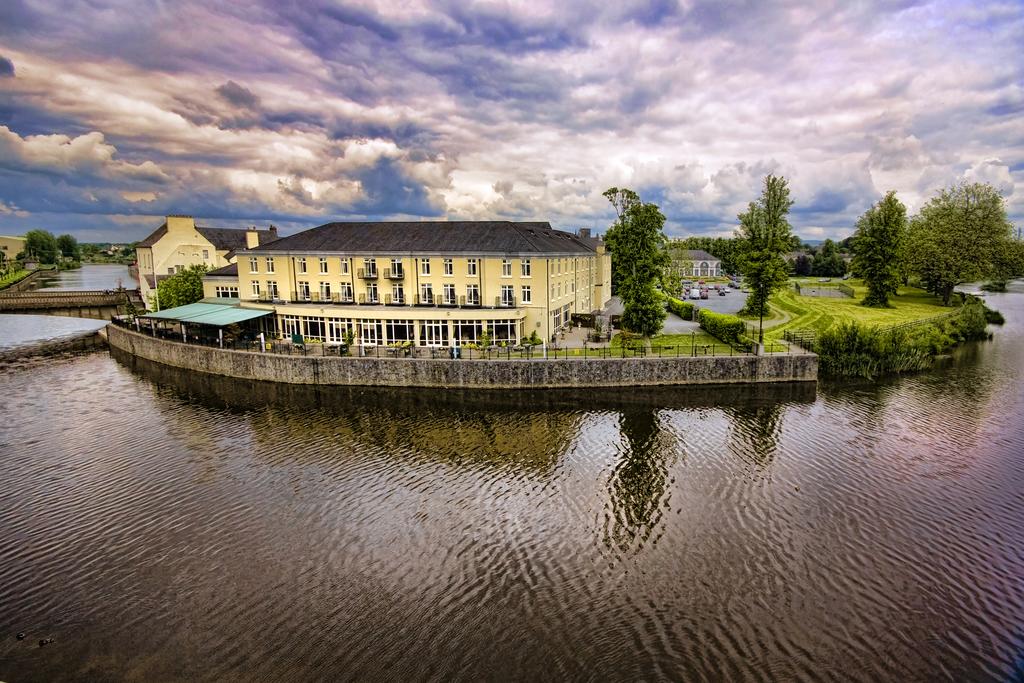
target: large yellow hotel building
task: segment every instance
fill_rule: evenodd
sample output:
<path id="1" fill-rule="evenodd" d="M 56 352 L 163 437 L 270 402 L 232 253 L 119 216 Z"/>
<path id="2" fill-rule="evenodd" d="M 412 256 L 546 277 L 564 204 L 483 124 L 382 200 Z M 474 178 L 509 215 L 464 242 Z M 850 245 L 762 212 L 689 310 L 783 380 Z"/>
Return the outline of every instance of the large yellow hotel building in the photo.
<path id="1" fill-rule="evenodd" d="M 335 222 L 235 252 L 235 263 L 211 272 L 204 278 L 204 294 L 209 297 L 238 297 L 243 307 L 272 310 L 276 333 L 338 344 L 351 329 L 357 344 L 367 346 L 409 341 L 419 346 L 456 346 L 478 342 L 486 329 L 495 343 L 516 342 L 534 332 L 546 340 L 569 322 L 572 313 L 590 313 L 603 308 L 611 297 L 611 261 L 603 243 L 583 229 L 577 234 L 552 229 L 547 222 L 472 221 L 472 222 Z"/>

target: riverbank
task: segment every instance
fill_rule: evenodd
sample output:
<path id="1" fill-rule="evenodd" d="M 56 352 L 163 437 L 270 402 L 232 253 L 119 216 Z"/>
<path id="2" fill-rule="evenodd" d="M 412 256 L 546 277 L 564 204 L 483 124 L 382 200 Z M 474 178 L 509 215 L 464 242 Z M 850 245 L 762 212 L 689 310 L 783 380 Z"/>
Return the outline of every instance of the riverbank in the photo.
<path id="1" fill-rule="evenodd" d="M 818 370 L 817 356 L 809 352 L 760 356 L 720 356 L 644 358 L 473 360 L 291 356 L 213 348 L 157 338 L 110 324 L 106 329 L 111 347 L 144 359 L 183 369 L 241 379 L 299 384 L 361 386 L 524 389 L 533 388 L 613 387 L 774 383 L 779 382 L 816 382 Z"/>
<path id="2" fill-rule="evenodd" d="M 106 338 L 95 330 L 88 330 L 53 339 L 41 341 L 11 348 L 0 348 L 0 366 L 30 358 L 52 356 L 66 354 L 87 352 L 107 346 Z"/>

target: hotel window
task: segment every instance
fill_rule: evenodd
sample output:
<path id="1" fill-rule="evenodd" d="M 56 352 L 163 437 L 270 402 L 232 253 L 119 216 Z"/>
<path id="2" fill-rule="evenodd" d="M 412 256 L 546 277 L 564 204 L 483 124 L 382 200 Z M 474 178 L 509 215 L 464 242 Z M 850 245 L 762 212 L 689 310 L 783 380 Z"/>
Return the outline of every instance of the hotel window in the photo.
<path id="1" fill-rule="evenodd" d="M 308 281 L 300 281 L 297 283 L 298 287 L 298 299 L 307 301 L 310 300 L 310 289 Z"/>
<path id="2" fill-rule="evenodd" d="M 365 346 L 368 345 L 376 345 L 380 343 L 381 335 L 381 325 L 380 321 L 368 320 L 361 320 L 359 323 L 359 330 L 360 344 Z"/>
<path id="3" fill-rule="evenodd" d="M 491 328 L 492 338 L 494 342 L 516 342 L 518 339 L 518 325 L 517 321 L 511 320 L 496 320 L 491 323 Z"/>
<path id="4" fill-rule="evenodd" d="M 331 290 L 329 282 L 320 282 L 319 284 L 320 296 L 321 300 L 326 301 L 330 300 L 331 296 Z"/>
<path id="5" fill-rule="evenodd" d="M 366 288 L 367 290 L 367 299 L 368 303 L 379 303 L 377 283 L 368 283 Z"/>
<path id="6" fill-rule="evenodd" d="M 260 295 L 260 283 L 257 281 L 253 281 L 251 284 L 253 297 L 258 298 Z"/>
<path id="7" fill-rule="evenodd" d="M 344 275 L 348 275 L 350 272 L 349 260 L 343 257 L 340 262 L 341 262 L 341 273 Z"/>
<path id="8" fill-rule="evenodd" d="M 446 276 L 453 276 L 453 260 L 449 258 L 445 258 L 443 261 L 443 274 Z"/>
<path id="9" fill-rule="evenodd" d="M 453 305 L 457 303 L 455 289 L 455 285 L 451 284 L 443 284 L 444 303 L 449 305 Z"/>
<path id="10" fill-rule="evenodd" d="M 229 286 L 217 286 L 215 289 L 216 296 L 222 298 L 239 298 L 238 288 Z"/>
<path id="11" fill-rule="evenodd" d="M 422 346 L 445 346 L 448 342 L 448 325 L 447 321 L 423 321 L 420 325 L 420 337 L 419 344 Z"/>
<path id="12" fill-rule="evenodd" d="M 406 320 L 388 320 L 385 324 L 386 335 L 389 342 L 402 342 L 414 340 L 414 322 Z"/>
<path id="13" fill-rule="evenodd" d="M 521 300 L 523 304 L 528 304 L 532 303 L 531 286 L 521 286 Z"/>
<path id="14" fill-rule="evenodd" d="M 510 285 L 502 285 L 501 290 L 501 304 L 504 306 L 509 306 L 514 305 L 514 287 Z"/>
<path id="15" fill-rule="evenodd" d="M 202 252 L 202 257 L 205 261 L 209 259 L 209 252 L 207 249 L 203 249 Z"/>
<path id="16" fill-rule="evenodd" d="M 404 304 L 404 290 L 403 285 L 399 284 L 395 284 L 392 288 L 393 303 L 398 304 Z"/>
<path id="17" fill-rule="evenodd" d="M 562 313 L 560 308 L 553 315 L 553 327 L 558 329 L 561 325 L 562 321 Z"/>
<path id="18" fill-rule="evenodd" d="M 353 293 L 352 284 L 347 282 L 340 283 L 339 297 L 340 301 L 347 302 L 351 302 L 353 299 Z"/>
<path id="19" fill-rule="evenodd" d="M 521 277 L 531 277 L 531 259 L 521 259 Z"/>
<path id="20" fill-rule="evenodd" d="M 298 335 L 302 335 L 303 333 L 301 319 L 297 316 L 283 316 L 282 321 L 283 323 L 282 328 L 285 336 Z"/>
<path id="21" fill-rule="evenodd" d="M 391 266 L 392 276 L 395 277 L 400 278 L 404 277 L 403 268 L 403 264 L 401 259 L 391 259 Z"/>
<path id="22" fill-rule="evenodd" d="M 575 281 L 573 281 L 570 285 L 571 289 L 571 293 L 575 293 Z"/>
<path id="23" fill-rule="evenodd" d="M 325 321 L 323 317 L 305 317 L 304 324 L 306 332 L 305 337 L 319 341 L 325 341 Z"/>
<path id="24" fill-rule="evenodd" d="M 250 257 L 249 261 L 250 269 L 250 273 L 258 273 L 258 257 Z"/>
<path id="25" fill-rule="evenodd" d="M 430 275 L 430 258 L 425 258 L 420 260 L 420 275 Z"/>
<path id="26" fill-rule="evenodd" d="M 475 285 L 467 285 L 467 303 L 470 305 L 480 305 L 480 293 L 479 286 L 474 284 Z"/>
<path id="27" fill-rule="evenodd" d="M 476 276 L 477 274 L 478 261 L 474 258 L 467 259 L 467 275 L 472 276 Z"/>
<path id="28" fill-rule="evenodd" d="M 267 287 L 268 295 L 273 299 L 278 299 L 279 295 L 278 286 L 276 281 L 267 281 Z"/>
<path id="29" fill-rule="evenodd" d="M 265 262 L 266 260 L 266 273 L 275 273 L 274 263 L 274 259 L 271 257 L 266 257 Z"/>
<path id="30" fill-rule="evenodd" d="M 328 269 L 328 259 L 323 257 L 319 258 L 319 272 L 322 274 L 328 274 L 329 270 Z"/>
<path id="31" fill-rule="evenodd" d="M 376 260 L 371 258 L 367 258 L 363 260 L 364 264 L 365 274 L 368 276 L 376 276 L 377 273 L 376 268 Z"/>
<path id="32" fill-rule="evenodd" d="M 420 303 L 428 304 L 433 302 L 432 286 L 428 283 L 423 283 L 425 284 L 421 284 L 420 291 Z"/>
<path id="33" fill-rule="evenodd" d="M 512 265 L 511 260 L 507 259 L 502 259 L 502 277 L 511 277 L 512 273 Z"/>
<path id="34" fill-rule="evenodd" d="M 297 267 L 297 273 L 307 273 L 307 265 L 305 257 L 300 257 L 296 259 Z"/>

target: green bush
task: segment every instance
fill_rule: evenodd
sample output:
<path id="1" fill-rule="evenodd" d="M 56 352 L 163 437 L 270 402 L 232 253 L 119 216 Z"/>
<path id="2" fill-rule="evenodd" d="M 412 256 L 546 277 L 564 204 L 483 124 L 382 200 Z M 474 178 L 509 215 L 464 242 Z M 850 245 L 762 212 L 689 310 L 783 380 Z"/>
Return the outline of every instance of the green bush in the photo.
<path id="1" fill-rule="evenodd" d="M 728 344 L 744 346 L 747 342 L 743 337 L 745 330 L 745 322 L 736 316 L 718 313 L 705 309 L 700 309 L 698 316 L 700 327 L 711 335 Z"/>
<path id="2" fill-rule="evenodd" d="M 692 320 L 693 318 L 694 304 L 669 297 L 667 300 L 667 307 L 669 311 L 685 320 Z"/>
<path id="3" fill-rule="evenodd" d="M 985 314 L 986 320 L 989 324 L 1002 325 L 1005 323 L 1005 317 L 998 311 L 985 307 Z"/>
<path id="4" fill-rule="evenodd" d="M 874 378 L 880 375 L 922 370 L 930 366 L 934 357 L 965 341 L 987 339 L 988 335 L 986 328 L 986 310 L 982 304 L 972 303 L 965 306 L 955 315 L 940 321 L 915 327 L 893 328 L 874 328 L 851 322 L 843 322 L 820 333 L 815 344 L 815 350 L 819 356 L 819 369 L 822 376 Z"/>

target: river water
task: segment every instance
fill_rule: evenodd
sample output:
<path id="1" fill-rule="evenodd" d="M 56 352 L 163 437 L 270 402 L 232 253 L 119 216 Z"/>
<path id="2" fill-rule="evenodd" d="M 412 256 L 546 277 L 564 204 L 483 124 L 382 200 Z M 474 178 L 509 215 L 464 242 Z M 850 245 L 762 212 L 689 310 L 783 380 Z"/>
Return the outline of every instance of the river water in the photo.
<path id="1" fill-rule="evenodd" d="M 56 272 L 46 272 L 40 275 L 34 282 L 31 289 L 48 290 L 98 290 L 115 289 L 122 286 L 127 289 L 135 289 L 139 287 L 137 279 L 131 275 L 128 266 L 117 264 L 85 264 L 81 268 Z"/>
<path id="2" fill-rule="evenodd" d="M 992 341 L 968 346 L 933 371 L 875 384 L 580 392 L 466 393 L 273 386 L 195 375 L 103 353 L 23 364 L 0 371 L 5 416 L 0 422 L 0 680 L 606 680 L 1006 680 L 1024 675 L 1024 293 L 990 297 L 1009 320 Z"/>

